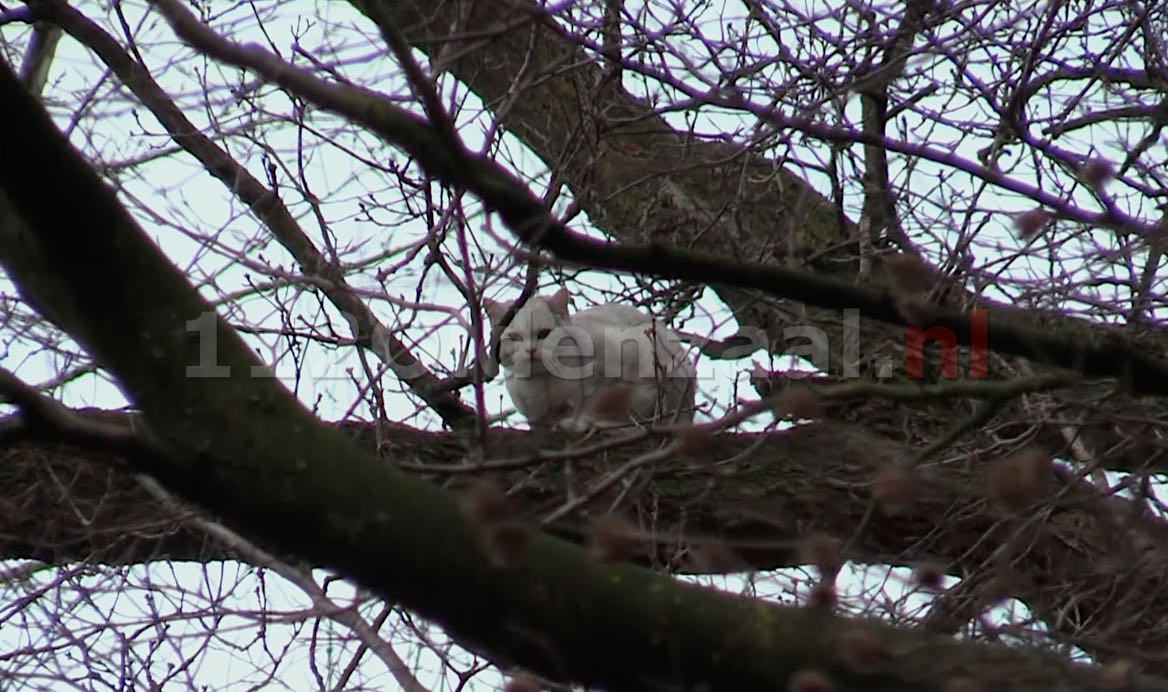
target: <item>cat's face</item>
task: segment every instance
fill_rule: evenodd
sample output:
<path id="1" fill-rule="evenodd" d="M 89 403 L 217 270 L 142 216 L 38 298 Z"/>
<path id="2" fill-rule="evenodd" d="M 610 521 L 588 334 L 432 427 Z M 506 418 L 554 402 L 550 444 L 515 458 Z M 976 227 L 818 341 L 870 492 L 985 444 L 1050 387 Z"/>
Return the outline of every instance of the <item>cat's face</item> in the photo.
<path id="1" fill-rule="evenodd" d="M 571 366 L 578 349 L 569 330 L 564 329 L 568 320 L 567 304 L 570 297 L 565 288 L 550 297 L 532 296 L 516 314 L 500 336 L 499 360 L 502 367 L 518 375 L 539 374 L 558 371 L 557 365 Z M 511 304 L 488 300 L 483 301 L 491 322 L 496 328 Z"/>

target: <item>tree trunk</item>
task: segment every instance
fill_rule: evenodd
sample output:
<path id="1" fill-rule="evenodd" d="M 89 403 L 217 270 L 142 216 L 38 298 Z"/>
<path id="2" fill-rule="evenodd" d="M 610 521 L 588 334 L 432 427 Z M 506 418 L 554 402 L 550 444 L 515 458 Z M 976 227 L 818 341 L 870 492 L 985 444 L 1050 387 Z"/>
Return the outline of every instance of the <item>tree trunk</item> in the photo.
<path id="1" fill-rule="evenodd" d="M 957 591 L 930 625 L 952 631 L 1008 593 L 1026 602 L 1041 619 L 1075 625 L 1079 644 L 1105 659 L 1129 656 L 1153 666 L 1163 639 L 1157 624 L 1168 608 L 1161 595 L 1168 568 L 1163 546 L 1168 544 L 1168 528 L 1163 521 L 1131 514 L 1131 504 L 1105 495 L 1065 470 L 1059 470 L 1016 511 L 995 501 L 993 466 L 946 465 L 922 468 L 903 486 L 895 503 L 873 499 L 883 473 L 908 456 L 900 444 L 850 425 L 817 422 L 772 435 L 723 435 L 708 449 L 623 475 L 637 490 L 630 494 L 623 483 L 592 493 L 611 473 L 661 446 L 658 440 L 644 440 L 572 458 L 576 492 L 590 500 L 547 524 L 544 519 L 567 504 L 562 472 L 565 460 L 529 451 L 569 452 L 560 438 L 494 428 L 487 444 L 500 469 L 476 470 L 471 462 L 480 446 L 474 434 L 426 432 L 405 426 L 346 422 L 337 425 L 365 449 L 460 494 L 483 478 L 510 490 L 525 519 L 568 540 L 587 546 L 594 522 L 614 505 L 646 540 L 628 558 L 641 564 L 683 573 L 764 570 L 806 564 L 798 548 L 809 533 L 821 532 L 847 543 L 847 557 L 859 563 L 913 566 L 932 565 L 981 585 Z M 4 483 L 0 491 L 0 556 L 60 563 L 82 560 L 113 565 L 166 560 L 214 560 L 234 557 L 158 505 L 127 470 L 110 464 L 108 455 L 41 443 L 9 446 L 3 453 Z M 88 411 L 86 416 L 127 429 L 128 413 Z"/>

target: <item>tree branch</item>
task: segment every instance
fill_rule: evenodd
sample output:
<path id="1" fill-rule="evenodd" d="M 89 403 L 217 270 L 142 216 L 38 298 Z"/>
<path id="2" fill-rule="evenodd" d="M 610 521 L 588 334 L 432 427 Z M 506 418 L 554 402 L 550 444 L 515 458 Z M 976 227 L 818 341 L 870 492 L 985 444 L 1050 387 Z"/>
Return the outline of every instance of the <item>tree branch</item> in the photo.
<path id="1" fill-rule="evenodd" d="M 641 518 L 636 526 L 638 546 L 627 558 L 640 565 L 663 565 L 685 574 L 803 566 L 802 540 L 810 533 L 827 534 L 847 544 L 842 558 L 863 564 L 934 565 L 959 576 L 984 572 L 1040 616 L 1071 613 L 1089 625 L 1066 632 L 1102 658 L 1125 657 L 1158 669 L 1159 646 L 1168 636 L 1158 626 L 1166 607 L 1151 585 L 1161 578 L 1168 557 L 1168 528 L 1162 522 L 1137 518 L 1128 502 L 1106 498 L 1074 474 L 1059 472 L 1028 511 L 1014 513 L 990 504 L 982 470 L 996 467 L 998 460 L 989 457 L 958 465 L 921 464 L 902 512 L 892 516 L 872 507 L 875 484 L 883 471 L 916 456 L 913 451 L 850 425 L 816 423 L 769 435 L 719 435 L 709 447 L 657 465 L 652 477 L 652 494 L 621 495 L 618 487 L 592 494 L 590 501 L 567 512 L 562 459 L 572 457 L 578 497 L 591 492 L 612 470 L 658 448 L 655 439 L 645 437 L 631 444 L 598 446 L 590 452 L 564 446 L 562 438 L 494 428 L 488 441 L 495 457 L 481 464 L 466 464 L 479 444 L 473 432 L 433 433 L 398 425 L 346 422 L 335 426 L 369 452 L 411 469 L 412 474 L 462 490 L 484 481 L 516 490 L 511 497 L 524 520 L 583 547 L 591 541 L 595 519 L 615 504 L 623 514 Z M 132 565 L 155 560 L 250 560 L 151 498 L 127 470 L 104 464 L 105 452 L 76 451 L 56 444 L 25 442 L 4 447 L 0 467 L 8 470 L 0 481 L 0 557 L 31 558 L 62 564 L 76 560 Z M 128 414 L 87 410 L 78 416 L 116 430 L 135 419 Z M 45 482 L 49 478 L 74 478 L 73 485 Z M 710 562 L 711 552 L 734 558 Z"/>

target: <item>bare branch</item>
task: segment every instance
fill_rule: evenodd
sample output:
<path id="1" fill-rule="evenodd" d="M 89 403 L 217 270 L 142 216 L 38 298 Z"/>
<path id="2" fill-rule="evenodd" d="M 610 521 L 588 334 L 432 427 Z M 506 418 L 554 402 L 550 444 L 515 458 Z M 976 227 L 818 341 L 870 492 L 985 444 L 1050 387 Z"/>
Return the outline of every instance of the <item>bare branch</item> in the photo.
<path id="1" fill-rule="evenodd" d="M 437 413 L 448 424 L 454 426 L 474 424 L 474 412 L 454 395 L 440 386 L 439 381 L 377 317 L 348 285 L 340 268 L 322 255 L 276 193 L 265 186 L 190 122 L 153 79 L 145 68 L 124 51 L 111 36 L 76 10 L 63 3 L 51 3 L 48 18 L 57 23 L 73 37 L 94 51 L 102 60 L 161 122 L 176 143 L 202 163 L 208 172 L 246 203 L 297 260 L 310 283 L 318 288 L 350 322 L 354 337 L 361 347 L 371 351 Z"/>
<path id="2" fill-rule="evenodd" d="M 526 244 L 548 249 L 558 257 L 593 268 L 632 273 L 650 273 L 677 279 L 710 282 L 760 290 L 822 307 L 858 309 L 871 318 L 911 327 L 934 326 L 952 330 L 959 343 L 970 344 L 975 337 L 973 313 L 930 306 L 926 315 L 907 318 L 894 296 L 800 271 L 721 258 L 663 247 L 619 246 L 586 238 L 568 230 L 512 175 L 485 157 L 474 157 L 472 166 L 462 166 L 446 152 L 426 121 L 388 103 L 370 90 L 342 85 L 327 84 L 280 61 L 257 46 L 240 47 L 212 33 L 174 2 L 158 1 L 178 34 L 211 57 L 254 70 L 324 108 L 359 122 L 411 154 L 436 177 L 472 191 L 497 210 L 514 233 Z M 1119 334 L 1098 329 L 1100 344 L 1070 343 L 1062 337 L 1023 327 L 998 310 L 993 310 L 984 331 L 989 349 L 1080 372 L 1090 377 L 1117 377 L 1124 389 L 1139 394 L 1168 394 L 1168 366 Z"/>

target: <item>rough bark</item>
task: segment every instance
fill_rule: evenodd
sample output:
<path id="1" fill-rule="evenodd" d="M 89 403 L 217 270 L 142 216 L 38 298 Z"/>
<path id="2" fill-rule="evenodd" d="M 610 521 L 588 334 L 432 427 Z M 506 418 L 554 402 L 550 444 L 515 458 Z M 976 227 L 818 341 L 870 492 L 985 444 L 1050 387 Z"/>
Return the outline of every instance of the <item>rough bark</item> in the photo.
<path id="1" fill-rule="evenodd" d="M 1105 658 L 1127 657 L 1155 666 L 1163 640 L 1164 588 L 1168 567 L 1161 546 L 1168 542 L 1168 524 L 1132 513 L 1130 503 L 1107 497 L 1068 471 L 1059 471 L 1023 506 L 1013 510 L 994 501 L 991 483 L 1001 465 L 973 468 L 961 463 L 925 466 L 910 478 L 893 513 L 873 499 L 882 473 L 908 459 L 909 449 L 847 424 L 815 423 L 772 435 L 724 435 L 703 452 L 680 456 L 624 476 L 634 491 L 621 484 L 594 494 L 580 508 L 544 525 L 543 519 L 567 504 L 562 458 L 541 458 L 529 450 L 567 451 L 596 441 L 565 444 L 557 438 L 494 428 L 487 444 L 497 468 L 476 471 L 473 464 L 481 445 L 473 434 L 428 432 L 397 425 L 344 423 L 338 426 L 372 454 L 461 494 L 483 478 L 510 491 L 524 519 L 572 542 L 588 545 L 594 522 L 615 507 L 644 540 L 628 558 L 638 563 L 677 572 L 729 572 L 804 564 L 799 541 L 816 532 L 841 540 L 849 559 L 868 564 L 935 565 L 980 585 L 953 592 L 944 612 L 934 614 L 930 627 L 952 631 L 1007 592 L 1025 601 L 1042 619 L 1072 621 L 1078 643 Z M 7 446 L 2 456 L 0 555 L 6 558 L 31 558 L 57 563 L 81 560 L 113 564 L 171 560 L 214 560 L 234 557 L 161 508 L 134 480 L 129 470 L 109 464 L 108 455 L 47 444 Z M 656 439 L 573 456 L 574 493 L 586 496 L 610 474 L 661 445 Z M 127 413 L 92 411 L 88 417 L 128 428 Z"/>

